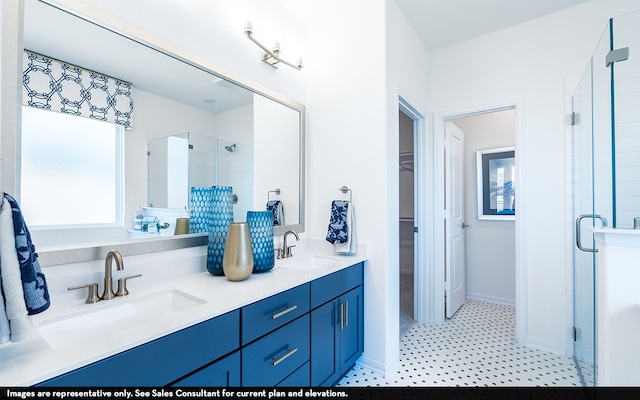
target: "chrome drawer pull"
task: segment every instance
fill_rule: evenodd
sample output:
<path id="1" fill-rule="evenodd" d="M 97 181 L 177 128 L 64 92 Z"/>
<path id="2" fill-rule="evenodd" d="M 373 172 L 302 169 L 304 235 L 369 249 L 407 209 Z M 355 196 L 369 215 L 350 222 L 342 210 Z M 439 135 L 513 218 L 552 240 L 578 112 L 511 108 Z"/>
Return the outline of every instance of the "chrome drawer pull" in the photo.
<path id="1" fill-rule="evenodd" d="M 295 348 L 288 350 L 286 354 L 285 354 L 281 357 L 277 359 L 273 359 L 272 365 L 275 366 L 277 365 L 292 355 L 296 352 L 297 352 L 298 348 Z"/>
<path id="2" fill-rule="evenodd" d="M 272 314 L 272 319 L 275 319 L 280 317 L 288 313 L 297 309 L 297 305 L 293 305 L 289 307 L 282 311 L 275 313 Z"/>

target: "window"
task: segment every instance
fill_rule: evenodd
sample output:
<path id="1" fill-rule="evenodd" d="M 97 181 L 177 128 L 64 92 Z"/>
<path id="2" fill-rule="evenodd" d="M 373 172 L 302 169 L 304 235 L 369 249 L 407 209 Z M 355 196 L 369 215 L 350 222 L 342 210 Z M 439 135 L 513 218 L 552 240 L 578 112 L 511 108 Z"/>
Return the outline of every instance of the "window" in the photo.
<path id="1" fill-rule="evenodd" d="M 123 183 L 123 127 L 117 124 L 24 106 L 22 110 L 21 166 L 20 171 L 21 192 L 20 201 L 25 217 L 33 228 L 47 228 L 109 226 L 122 225 Z"/>

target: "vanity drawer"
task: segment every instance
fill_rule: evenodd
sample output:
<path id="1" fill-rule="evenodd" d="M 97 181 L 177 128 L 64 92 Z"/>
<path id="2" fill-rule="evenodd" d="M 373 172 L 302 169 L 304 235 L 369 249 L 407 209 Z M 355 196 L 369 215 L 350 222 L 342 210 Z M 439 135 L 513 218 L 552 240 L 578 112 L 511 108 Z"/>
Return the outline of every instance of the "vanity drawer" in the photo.
<path id="1" fill-rule="evenodd" d="M 266 336 L 242 348 L 242 386 L 266 386 L 271 387 L 276 385 L 308 361 L 310 357 L 310 318 L 307 314 Z"/>
<path id="2" fill-rule="evenodd" d="M 357 264 L 313 281 L 312 280 L 310 290 L 311 308 L 313 309 L 341 295 L 354 288 L 363 284 L 363 262 Z"/>
<path id="3" fill-rule="evenodd" d="M 242 346 L 308 312 L 309 310 L 309 284 L 307 283 L 249 305 L 242 308 L 241 324 L 242 338 Z"/>

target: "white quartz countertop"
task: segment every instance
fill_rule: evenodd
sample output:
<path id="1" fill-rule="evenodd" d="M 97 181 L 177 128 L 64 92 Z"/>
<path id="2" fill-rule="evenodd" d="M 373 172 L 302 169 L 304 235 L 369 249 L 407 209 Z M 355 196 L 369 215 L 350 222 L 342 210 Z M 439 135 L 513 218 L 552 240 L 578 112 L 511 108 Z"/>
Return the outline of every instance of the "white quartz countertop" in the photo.
<path id="1" fill-rule="evenodd" d="M 309 252 L 284 260 L 277 260 L 276 265 L 270 272 L 252 274 L 246 281 L 233 282 L 222 276 L 215 276 L 204 272 L 166 280 L 137 288 L 130 295 L 88 305 L 81 299 L 53 305 L 46 312 L 30 317 L 35 327 L 41 326 L 52 320 L 66 317 L 75 313 L 85 313 L 89 310 L 98 311 L 129 301 L 165 291 L 178 290 L 205 302 L 180 312 L 173 312 L 163 317 L 133 326 L 121 326 L 113 333 L 93 332 L 70 346 L 62 345 L 53 345 L 44 338 L 36 327 L 32 337 L 21 342 L 0 345 L 0 386 L 30 386 L 78 368 L 196 324 L 345 268 L 365 260 L 364 256 L 343 256 L 332 254 L 316 254 Z M 312 256 L 321 256 L 326 259 L 322 264 L 311 268 Z"/>

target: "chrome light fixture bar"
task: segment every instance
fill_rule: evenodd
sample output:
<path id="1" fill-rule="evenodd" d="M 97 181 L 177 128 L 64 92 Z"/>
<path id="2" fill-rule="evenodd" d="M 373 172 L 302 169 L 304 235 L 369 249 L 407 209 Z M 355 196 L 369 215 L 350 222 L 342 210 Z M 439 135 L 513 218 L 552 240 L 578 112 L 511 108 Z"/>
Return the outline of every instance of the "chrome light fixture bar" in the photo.
<path id="1" fill-rule="evenodd" d="M 282 63 L 296 69 L 301 70 L 302 68 L 302 59 L 299 59 L 298 63 L 294 64 L 283 59 L 279 55 L 280 51 L 280 47 L 278 42 L 275 43 L 274 47 L 271 51 L 264 45 L 254 38 L 253 35 L 252 25 L 250 21 L 246 21 L 244 29 L 244 32 L 246 36 L 263 50 L 262 61 L 266 63 L 274 68 L 278 68 L 277 64 Z"/>

